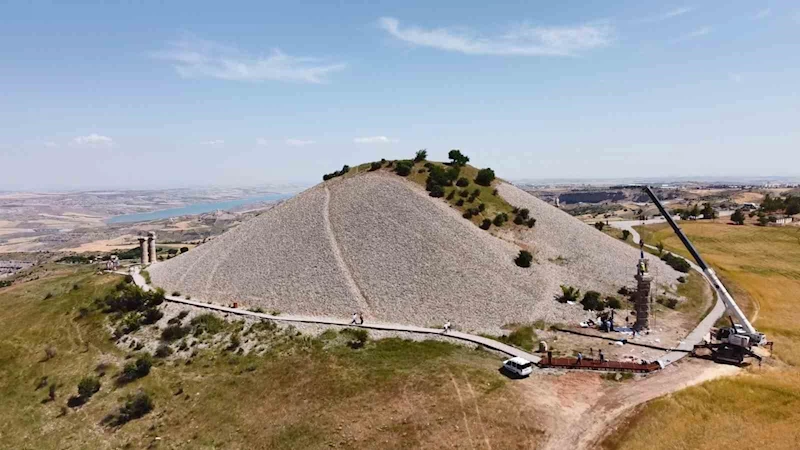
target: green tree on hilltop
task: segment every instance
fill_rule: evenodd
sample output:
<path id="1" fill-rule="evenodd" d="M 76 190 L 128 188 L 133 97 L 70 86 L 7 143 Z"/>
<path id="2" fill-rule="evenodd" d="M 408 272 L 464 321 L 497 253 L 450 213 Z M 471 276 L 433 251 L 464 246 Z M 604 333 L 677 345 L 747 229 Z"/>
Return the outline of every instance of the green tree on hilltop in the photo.
<path id="1" fill-rule="evenodd" d="M 466 165 L 469 161 L 469 157 L 463 154 L 457 149 L 449 150 L 448 157 L 452 162 L 453 165 L 458 166 L 462 166 Z"/>

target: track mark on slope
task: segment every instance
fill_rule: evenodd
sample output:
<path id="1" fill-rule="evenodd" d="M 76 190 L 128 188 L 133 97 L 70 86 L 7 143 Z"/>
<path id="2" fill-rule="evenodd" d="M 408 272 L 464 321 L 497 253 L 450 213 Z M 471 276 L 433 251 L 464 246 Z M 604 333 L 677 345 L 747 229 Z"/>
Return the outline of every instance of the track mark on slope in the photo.
<path id="1" fill-rule="evenodd" d="M 347 285 L 353 297 L 359 305 L 359 308 L 364 311 L 367 315 L 371 315 L 371 306 L 365 297 L 354 279 L 350 270 L 342 256 L 341 250 L 334 234 L 330 220 L 329 214 L 330 192 L 326 184 L 324 187 L 325 193 L 325 197 L 323 209 L 323 218 L 324 224 L 337 265 L 343 274 Z"/>
<path id="2" fill-rule="evenodd" d="M 489 450 L 493 450 L 489 439 L 486 433 L 485 428 L 480 411 L 478 404 L 478 400 L 472 385 L 465 377 L 465 381 L 470 392 L 473 400 L 473 402 L 480 427 L 487 447 Z"/>
<path id="3" fill-rule="evenodd" d="M 416 411 L 408 397 L 407 390 L 407 386 L 409 382 L 407 381 L 403 386 L 402 392 L 404 401 L 410 412 Z M 412 426 L 415 432 L 417 438 L 418 444 L 421 448 L 423 441 L 419 428 L 417 424 L 412 422 Z M 424 412 L 424 406 L 423 409 Z"/>
<path id="4" fill-rule="evenodd" d="M 459 388 L 452 374 L 453 373 L 449 373 L 450 378 L 453 385 L 456 391 L 458 399 L 460 404 L 465 426 L 470 443 L 470 447 L 474 450 L 474 446 L 473 441 L 472 434 L 469 427 L 466 411 L 464 405 L 463 399 Z"/>

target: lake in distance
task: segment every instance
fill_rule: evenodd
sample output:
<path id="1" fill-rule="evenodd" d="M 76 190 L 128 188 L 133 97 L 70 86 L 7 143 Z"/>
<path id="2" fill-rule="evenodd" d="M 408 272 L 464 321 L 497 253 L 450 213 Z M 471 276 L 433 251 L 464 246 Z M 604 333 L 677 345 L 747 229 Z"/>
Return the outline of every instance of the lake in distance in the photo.
<path id="1" fill-rule="evenodd" d="M 158 220 L 187 215 L 194 215 L 211 212 L 219 210 L 229 210 L 241 206 L 262 202 L 283 200 L 291 197 L 295 194 L 287 194 L 273 193 L 261 196 L 232 200 L 208 203 L 201 203 L 193 204 L 181 207 L 143 213 L 126 214 L 113 217 L 107 220 L 108 224 L 121 223 L 140 222 Z"/>

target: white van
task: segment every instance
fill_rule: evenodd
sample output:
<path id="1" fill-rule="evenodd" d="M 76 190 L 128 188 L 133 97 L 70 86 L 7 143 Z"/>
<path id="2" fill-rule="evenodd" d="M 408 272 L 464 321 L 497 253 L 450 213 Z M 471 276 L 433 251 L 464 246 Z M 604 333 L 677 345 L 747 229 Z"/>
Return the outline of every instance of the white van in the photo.
<path id="1" fill-rule="evenodd" d="M 503 366 L 504 369 L 513 374 L 517 375 L 521 377 L 526 377 L 532 373 L 532 363 L 524 358 L 519 357 L 515 357 L 504 361 Z"/>

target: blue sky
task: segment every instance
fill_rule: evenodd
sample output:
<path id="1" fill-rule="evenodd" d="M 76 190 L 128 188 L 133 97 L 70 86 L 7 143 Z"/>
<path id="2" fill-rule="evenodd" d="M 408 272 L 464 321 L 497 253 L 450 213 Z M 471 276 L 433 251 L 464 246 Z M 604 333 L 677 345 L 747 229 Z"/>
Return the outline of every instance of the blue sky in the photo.
<path id="1" fill-rule="evenodd" d="M 800 4 L 793 2 L 712 1 L 677 3 L 651 2 L 460 2 L 370 2 L 335 5 L 330 2 L 169 2 L 144 5 L 60 5 L 41 2 L 8 2 L 0 5 L 0 173 L 0 189 L 34 189 L 261 184 L 286 181 L 313 182 L 344 164 L 411 156 L 418 148 L 427 148 L 432 159 L 444 159 L 449 148 L 460 148 L 478 166 L 492 166 L 500 176 L 513 179 L 685 176 L 800 176 Z"/>

